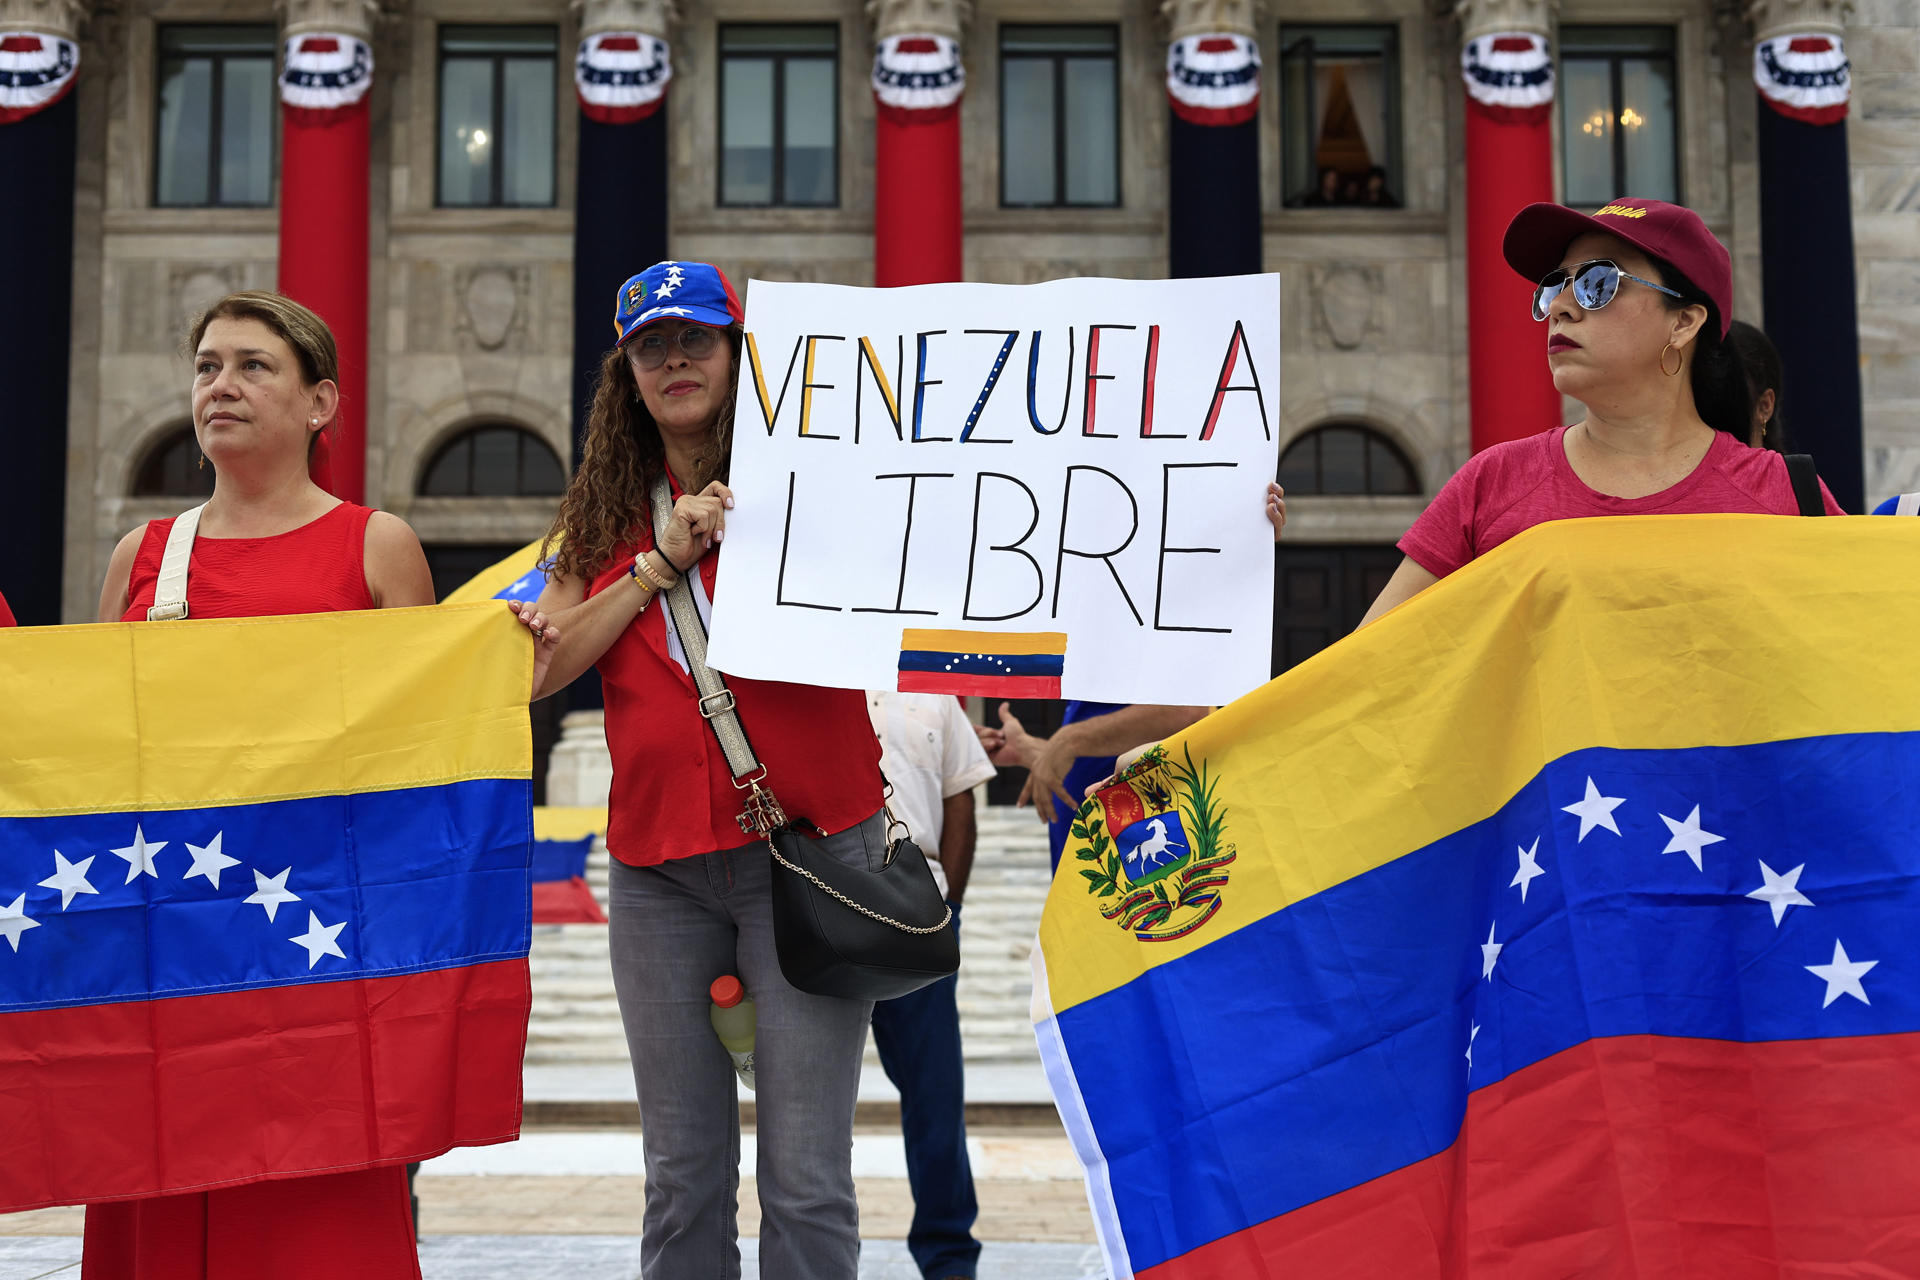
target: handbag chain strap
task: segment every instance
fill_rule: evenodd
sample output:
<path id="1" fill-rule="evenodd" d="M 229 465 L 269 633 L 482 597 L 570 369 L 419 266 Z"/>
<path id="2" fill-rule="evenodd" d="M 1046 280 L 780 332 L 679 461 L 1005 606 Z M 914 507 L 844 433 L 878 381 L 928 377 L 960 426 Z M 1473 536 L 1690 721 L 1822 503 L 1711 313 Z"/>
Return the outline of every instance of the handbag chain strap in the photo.
<path id="1" fill-rule="evenodd" d="M 836 889 L 809 870 L 787 860 L 780 852 L 776 843 L 769 841 L 768 846 L 775 860 L 789 871 L 803 877 L 818 889 L 855 912 L 905 933 L 917 935 L 928 935 L 938 933 L 946 928 L 952 917 L 952 908 L 943 904 L 943 917 L 935 924 L 923 927 L 906 924 L 869 908 Z M 890 862 L 894 850 L 891 845 L 887 854 Z"/>

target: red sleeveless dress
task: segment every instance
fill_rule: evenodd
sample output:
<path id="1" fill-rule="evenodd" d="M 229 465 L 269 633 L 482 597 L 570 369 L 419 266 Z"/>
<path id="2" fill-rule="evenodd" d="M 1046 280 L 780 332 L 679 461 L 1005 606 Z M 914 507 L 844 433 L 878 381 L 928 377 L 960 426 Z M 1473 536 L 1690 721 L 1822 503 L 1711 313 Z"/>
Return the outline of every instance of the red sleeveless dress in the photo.
<path id="1" fill-rule="evenodd" d="M 269 1181 L 205 1192 L 87 1206 L 82 1278 L 89 1280 L 330 1280 L 361 1276 L 418 1280 L 420 1276 L 404 1166 Z M 189 565 L 188 598 L 193 618 L 249 617 L 373 608 L 364 572 L 364 543 L 370 509 L 344 502 L 304 526 L 269 538 L 196 539 Z M 173 519 L 150 521 L 130 575 L 128 621 L 142 621 L 153 602 L 159 568 Z"/>

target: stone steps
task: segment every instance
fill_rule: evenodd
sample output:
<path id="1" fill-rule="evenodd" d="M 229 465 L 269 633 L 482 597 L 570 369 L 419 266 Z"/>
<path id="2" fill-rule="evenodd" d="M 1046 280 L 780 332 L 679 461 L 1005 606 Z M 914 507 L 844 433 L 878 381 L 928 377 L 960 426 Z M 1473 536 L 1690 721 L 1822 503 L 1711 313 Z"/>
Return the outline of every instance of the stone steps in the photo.
<path id="1" fill-rule="evenodd" d="M 1030 811 L 988 806 L 978 812 L 979 841 L 963 914 L 962 961 L 958 994 L 966 1061 L 981 1064 L 1036 1064 L 1038 1060 L 1028 1010 L 1031 993 L 1030 952 L 1048 882 L 1046 831 Z M 626 1064 L 627 1050 L 611 981 L 605 925 L 536 926 L 531 955 L 533 1002 L 527 1056 L 529 1066 Z M 588 863 L 587 881 L 604 907 L 606 902 L 608 865 L 604 847 L 596 847 Z M 867 1061 L 878 1062 L 870 1042 Z"/>

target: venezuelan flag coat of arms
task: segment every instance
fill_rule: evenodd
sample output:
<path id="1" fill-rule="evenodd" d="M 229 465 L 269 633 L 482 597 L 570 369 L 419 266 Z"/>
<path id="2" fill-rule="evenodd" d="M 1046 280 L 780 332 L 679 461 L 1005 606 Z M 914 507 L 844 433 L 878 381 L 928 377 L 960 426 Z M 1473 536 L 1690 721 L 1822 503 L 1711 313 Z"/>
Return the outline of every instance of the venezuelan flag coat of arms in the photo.
<path id="1" fill-rule="evenodd" d="M 1217 781 L 1187 752 L 1179 763 L 1156 749 L 1114 783 L 1095 794 L 1094 804 L 1077 817 L 1069 831 L 1075 861 L 1103 916 L 1142 941 L 1165 941 L 1187 936 L 1204 926 L 1217 913 L 1236 850 L 1226 839 L 1226 808 L 1219 802 Z"/>

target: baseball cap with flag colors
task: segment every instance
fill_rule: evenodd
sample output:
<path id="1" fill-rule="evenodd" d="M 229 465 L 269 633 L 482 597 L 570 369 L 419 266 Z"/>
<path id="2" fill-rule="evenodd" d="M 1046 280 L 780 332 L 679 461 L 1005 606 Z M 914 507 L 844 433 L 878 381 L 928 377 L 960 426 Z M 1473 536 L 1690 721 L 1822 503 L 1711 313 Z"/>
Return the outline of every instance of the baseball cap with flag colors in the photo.
<path id="1" fill-rule="evenodd" d="M 744 310 L 730 283 L 719 269 L 706 263 L 669 261 L 656 264 L 624 281 L 616 294 L 615 324 L 618 348 L 644 327 L 659 320 L 676 319 L 719 327 L 744 322 Z"/>
<path id="2" fill-rule="evenodd" d="M 1729 252 L 1691 209 L 1656 200 L 1621 197 L 1589 215 L 1559 204 L 1542 202 L 1528 205 L 1515 216 L 1504 235 L 1503 253 L 1510 266 L 1531 283 L 1558 269 L 1570 241 L 1590 231 L 1613 235 L 1679 271 L 1702 292 L 1715 308 L 1720 337 L 1724 338 L 1731 323 L 1731 265 Z"/>

